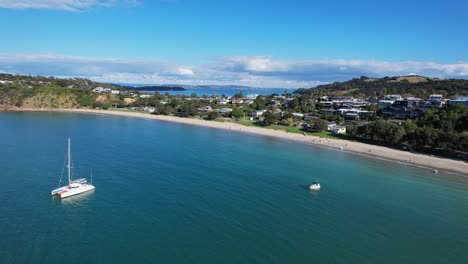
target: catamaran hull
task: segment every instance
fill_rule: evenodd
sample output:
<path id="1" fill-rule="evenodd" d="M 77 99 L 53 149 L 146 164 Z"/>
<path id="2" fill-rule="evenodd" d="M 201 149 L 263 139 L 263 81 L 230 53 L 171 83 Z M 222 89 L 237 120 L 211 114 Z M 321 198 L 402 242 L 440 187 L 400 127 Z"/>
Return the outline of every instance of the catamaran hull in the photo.
<path id="1" fill-rule="evenodd" d="M 74 188 L 70 188 L 67 186 L 62 187 L 52 191 L 51 193 L 53 197 L 55 195 L 63 199 L 64 198 L 65 198 L 83 193 L 94 190 L 96 188 L 92 185 L 88 184 L 84 184 L 79 187 Z"/>

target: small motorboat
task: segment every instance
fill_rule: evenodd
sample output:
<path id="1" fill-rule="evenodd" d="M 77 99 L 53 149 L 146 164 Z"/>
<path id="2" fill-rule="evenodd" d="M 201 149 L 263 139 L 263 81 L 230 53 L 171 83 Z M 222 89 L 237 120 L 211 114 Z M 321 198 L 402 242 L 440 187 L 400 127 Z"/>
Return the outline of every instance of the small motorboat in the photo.
<path id="1" fill-rule="evenodd" d="M 319 183 L 317 182 L 313 182 L 309 187 L 310 190 L 320 190 L 321 187 Z"/>

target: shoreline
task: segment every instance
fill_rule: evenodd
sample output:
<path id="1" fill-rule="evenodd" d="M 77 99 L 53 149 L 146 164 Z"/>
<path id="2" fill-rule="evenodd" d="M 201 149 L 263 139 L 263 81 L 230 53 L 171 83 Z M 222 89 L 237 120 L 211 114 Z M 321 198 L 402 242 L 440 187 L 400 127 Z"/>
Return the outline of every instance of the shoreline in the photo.
<path id="1" fill-rule="evenodd" d="M 275 130 L 249 126 L 228 122 L 221 122 L 184 118 L 172 116 L 155 115 L 143 113 L 108 110 L 78 109 L 27 109 L 15 108 L 8 112 L 54 112 L 77 113 L 107 115 L 143 118 L 162 121 L 180 123 L 207 127 L 232 131 L 295 141 L 295 142 L 306 143 L 318 147 L 336 150 L 368 157 L 395 162 L 409 166 L 413 166 L 429 170 L 438 170 L 442 172 L 460 175 L 464 176 L 468 176 L 468 163 L 461 161 L 446 158 L 430 156 L 425 154 L 420 154 L 374 145 L 345 140 L 322 138 L 316 136 L 293 133 L 289 133 L 281 130 Z"/>

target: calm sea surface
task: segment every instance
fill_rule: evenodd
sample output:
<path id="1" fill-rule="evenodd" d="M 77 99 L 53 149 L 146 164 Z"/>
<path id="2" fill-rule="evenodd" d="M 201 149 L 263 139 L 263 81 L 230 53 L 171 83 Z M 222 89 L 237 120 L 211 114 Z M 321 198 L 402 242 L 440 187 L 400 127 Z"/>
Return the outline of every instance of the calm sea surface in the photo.
<path id="1" fill-rule="evenodd" d="M 279 95 L 283 94 L 286 90 L 289 94 L 293 94 L 294 89 L 285 89 L 261 88 L 256 89 L 217 89 L 219 90 L 213 89 L 189 89 L 182 91 L 161 91 L 158 93 L 163 94 L 167 93 L 171 95 L 185 95 L 189 96 L 194 93 L 198 96 L 206 95 L 211 96 L 214 94 L 220 96 L 224 94 L 226 96 L 232 96 L 242 91 L 244 96 L 251 94 L 267 95 L 274 94 L 279 94 Z M 154 93 L 154 91 L 141 91 L 148 93 Z"/>
<path id="2" fill-rule="evenodd" d="M 0 263 L 288 263 L 468 263 L 468 179 L 451 175 L 434 175 L 425 170 L 271 138 L 200 127 L 134 118 L 58 113 L 0 113 Z M 76 177 L 93 175 L 94 192 L 61 201 L 50 197 L 50 191 L 57 186 L 66 153 L 66 139 L 72 137 L 72 152 Z M 318 193 L 307 190 L 307 185 L 315 179 L 323 185 Z"/>

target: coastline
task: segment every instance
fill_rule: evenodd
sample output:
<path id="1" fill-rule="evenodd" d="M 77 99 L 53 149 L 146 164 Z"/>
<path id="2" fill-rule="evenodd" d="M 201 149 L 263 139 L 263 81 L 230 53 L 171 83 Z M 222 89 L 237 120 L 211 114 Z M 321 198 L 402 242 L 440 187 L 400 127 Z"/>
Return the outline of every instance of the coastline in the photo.
<path id="1" fill-rule="evenodd" d="M 468 163 L 461 161 L 398 150 L 386 147 L 345 140 L 321 138 L 315 136 L 290 133 L 284 131 L 267 129 L 259 127 L 246 126 L 229 122 L 221 122 L 184 118 L 172 116 L 155 115 L 142 113 L 121 111 L 84 109 L 26 109 L 19 108 L 10 110 L 13 112 L 62 112 L 122 116 L 129 117 L 143 118 L 169 122 L 173 122 L 208 127 L 258 135 L 290 140 L 303 143 L 310 144 L 314 146 L 362 155 L 373 158 L 386 160 L 430 170 L 436 169 L 442 172 L 450 173 L 459 175 L 468 176 Z"/>

